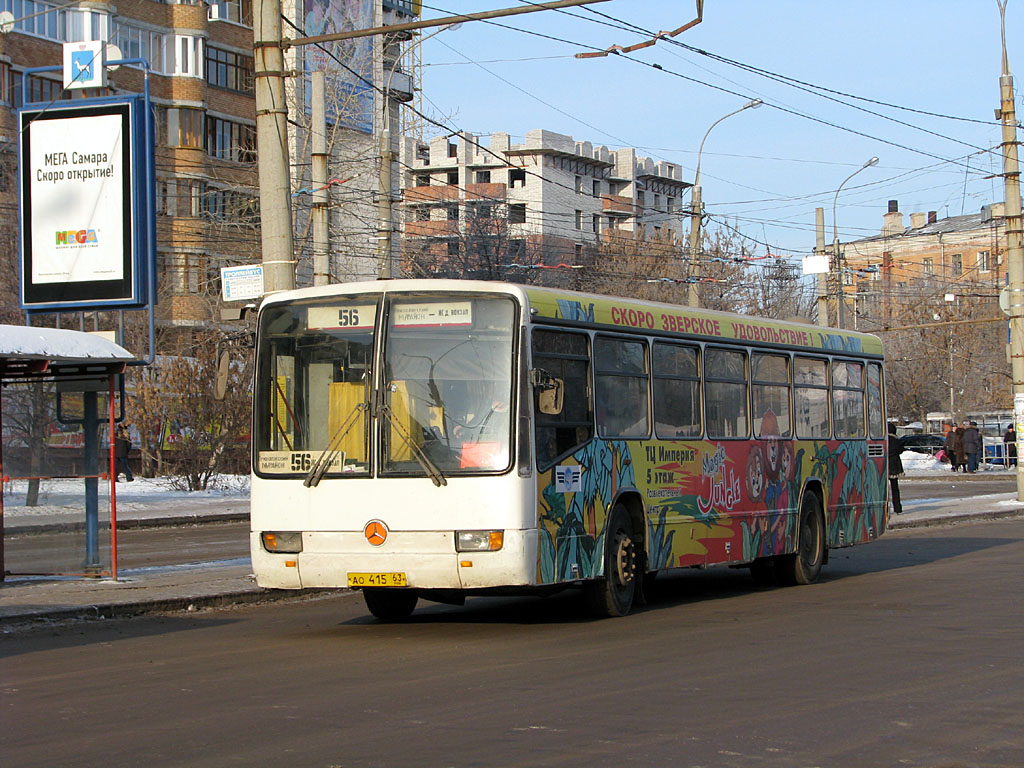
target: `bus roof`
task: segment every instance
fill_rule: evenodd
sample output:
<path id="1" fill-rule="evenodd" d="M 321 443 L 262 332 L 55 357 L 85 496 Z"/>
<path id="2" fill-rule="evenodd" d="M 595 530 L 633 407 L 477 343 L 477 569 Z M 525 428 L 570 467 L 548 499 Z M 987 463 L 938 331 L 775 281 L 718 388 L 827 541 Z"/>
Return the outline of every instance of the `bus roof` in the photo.
<path id="1" fill-rule="evenodd" d="M 671 335 L 684 335 L 707 341 L 745 342 L 803 348 L 810 350 L 881 358 L 883 353 L 881 340 L 874 335 L 795 321 L 783 321 L 712 310 L 501 282 L 448 279 L 399 279 L 336 284 L 276 293 L 265 298 L 262 306 L 275 302 L 322 298 L 337 295 L 366 293 L 454 291 L 502 293 L 516 295 L 528 305 L 530 320 L 577 327 L 600 327 L 604 329 Z"/>
<path id="2" fill-rule="evenodd" d="M 532 317 L 535 321 L 540 318 L 567 325 L 598 326 L 641 332 L 681 334 L 707 340 L 722 340 L 800 347 L 816 350 L 882 357 L 882 342 L 874 335 L 794 321 L 782 321 L 747 315 L 690 307 L 539 288 L 527 287 Z"/>

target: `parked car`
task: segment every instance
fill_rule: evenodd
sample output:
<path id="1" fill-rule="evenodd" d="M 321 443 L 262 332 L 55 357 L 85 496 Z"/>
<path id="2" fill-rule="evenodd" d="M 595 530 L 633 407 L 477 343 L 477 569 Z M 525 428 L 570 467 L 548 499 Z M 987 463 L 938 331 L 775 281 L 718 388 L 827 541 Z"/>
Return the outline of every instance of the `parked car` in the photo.
<path id="1" fill-rule="evenodd" d="M 934 455 L 945 446 L 945 440 L 942 435 L 930 434 L 912 434 L 900 438 L 902 444 L 905 450 L 910 451 Z"/>

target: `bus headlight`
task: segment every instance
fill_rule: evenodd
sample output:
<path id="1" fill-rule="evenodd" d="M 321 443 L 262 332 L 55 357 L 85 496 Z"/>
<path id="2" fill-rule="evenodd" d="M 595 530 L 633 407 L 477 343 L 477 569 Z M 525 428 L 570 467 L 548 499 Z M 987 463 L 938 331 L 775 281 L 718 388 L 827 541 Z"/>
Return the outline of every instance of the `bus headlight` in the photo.
<path id="1" fill-rule="evenodd" d="M 501 549 L 503 545 L 503 531 L 456 531 L 456 547 L 458 552 L 473 551 L 496 551 Z"/>
<path id="2" fill-rule="evenodd" d="M 266 551 L 273 553 L 298 553 L 302 552 L 302 536 L 301 532 L 276 532 L 266 531 L 261 534 L 263 546 Z"/>

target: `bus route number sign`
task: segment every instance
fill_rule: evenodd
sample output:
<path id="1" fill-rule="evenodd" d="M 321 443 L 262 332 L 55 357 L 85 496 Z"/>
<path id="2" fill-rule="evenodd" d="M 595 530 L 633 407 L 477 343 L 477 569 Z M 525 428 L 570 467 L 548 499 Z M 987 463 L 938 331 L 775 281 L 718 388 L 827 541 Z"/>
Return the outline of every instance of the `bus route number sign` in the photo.
<path id="1" fill-rule="evenodd" d="M 349 587 L 403 587 L 408 586 L 407 581 L 406 574 L 401 572 L 362 573 L 350 572 L 347 577 Z"/>
<path id="2" fill-rule="evenodd" d="M 257 465 L 260 472 L 267 474 L 289 474 L 309 472 L 315 462 L 324 451 L 259 451 Z M 327 472 L 344 472 L 344 453 L 336 452 L 328 457 Z"/>
<path id="3" fill-rule="evenodd" d="M 373 328 L 376 317 L 376 305 L 351 305 L 347 304 L 340 306 L 309 306 L 307 317 L 307 330 L 368 330 Z"/>

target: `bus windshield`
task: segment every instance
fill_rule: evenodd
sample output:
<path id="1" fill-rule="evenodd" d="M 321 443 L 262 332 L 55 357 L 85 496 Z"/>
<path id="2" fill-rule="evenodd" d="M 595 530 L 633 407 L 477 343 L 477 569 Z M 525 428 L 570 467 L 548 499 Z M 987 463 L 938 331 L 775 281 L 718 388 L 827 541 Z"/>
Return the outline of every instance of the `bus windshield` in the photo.
<path id="1" fill-rule="evenodd" d="M 388 424 L 380 424 L 384 439 L 381 474 L 423 474 L 422 462 L 416 460 L 419 450 L 445 475 L 507 470 L 511 463 L 511 425 L 513 338 L 516 325 L 515 306 L 512 299 L 493 297 L 418 298 L 394 300 L 391 305 L 384 347 L 383 410 Z"/>
<path id="2" fill-rule="evenodd" d="M 255 467 L 262 474 L 289 475 L 309 473 L 317 461 L 327 463 L 321 474 L 369 473 L 369 408 L 372 377 L 372 349 L 378 306 L 376 296 L 364 296 L 348 300 L 335 299 L 320 303 L 275 305 L 268 308 L 261 318 L 259 367 L 254 426 Z"/>

